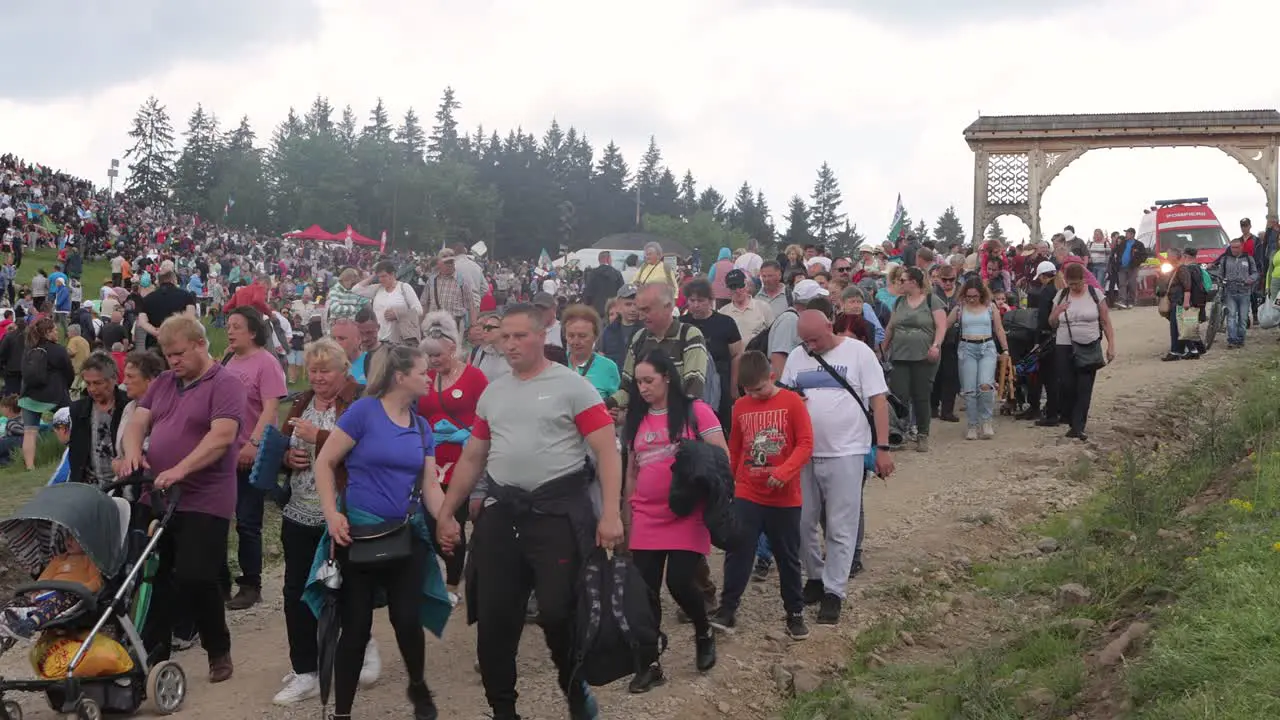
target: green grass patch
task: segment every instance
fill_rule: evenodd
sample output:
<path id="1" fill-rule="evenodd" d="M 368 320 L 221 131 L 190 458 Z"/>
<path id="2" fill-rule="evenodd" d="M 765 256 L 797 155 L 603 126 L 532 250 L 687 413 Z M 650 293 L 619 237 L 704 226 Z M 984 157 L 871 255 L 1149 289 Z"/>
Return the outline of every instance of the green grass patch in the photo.
<path id="1" fill-rule="evenodd" d="M 1275 678 L 1280 677 L 1280 597 L 1275 588 L 1275 578 L 1280 577 L 1280 451 L 1259 451 L 1253 456 L 1254 476 L 1237 484 L 1232 501 L 1214 507 L 1200 519 L 1199 547 L 1182 561 L 1185 579 L 1178 602 L 1160 611 L 1156 618 L 1158 630 L 1146 652 L 1129 672 L 1128 682 L 1138 718 L 1168 720 L 1210 717 L 1227 720 L 1280 717 L 1280 690 L 1276 689 Z"/>
<path id="2" fill-rule="evenodd" d="M 28 251 L 23 254 L 21 267 L 17 269 L 16 280 L 19 286 L 28 286 L 37 269 L 44 269 L 46 273 L 53 273 L 58 262 L 58 251 L 50 248 L 42 248 Z M 86 299 L 96 298 L 104 282 L 111 278 L 110 265 L 109 261 L 83 262 L 81 280 Z"/>
<path id="3" fill-rule="evenodd" d="M 1201 386 L 1185 388 L 1169 401 L 1171 424 L 1151 428 L 1163 441 L 1155 453 L 1122 453 L 1105 460 L 1110 479 L 1090 501 L 1028 530 L 1057 538 L 1063 549 L 1051 556 L 974 565 L 972 579 L 977 592 L 1017 608 L 1053 607 L 1043 619 L 1031 621 L 1012 611 L 985 645 L 918 662 L 884 663 L 880 655 L 891 657 L 901 630 L 929 625 L 924 608 L 934 591 L 907 583 L 887 589 L 883 595 L 916 608 L 908 621 L 882 621 L 860 634 L 844 674 L 814 693 L 795 698 L 784 710 L 786 720 L 912 718 L 920 720 L 1063 717 L 1082 707 L 1089 677 L 1085 659 L 1099 641 L 1099 630 L 1080 630 L 1068 622 L 1076 617 L 1105 622 L 1154 614 L 1150 648 L 1135 660 L 1125 679 L 1137 717 L 1154 719 L 1280 717 L 1280 693 L 1268 681 L 1280 675 L 1280 595 L 1272 588 L 1280 570 L 1280 452 L 1257 451 L 1280 432 L 1280 363 L 1273 360 L 1223 370 Z M 1190 501 L 1224 479 L 1226 473 L 1237 481 L 1236 500 L 1190 520 L 1179 516 Z M 1078 582 L 1093 594 L 1088 605 L 1059 609 L 1054 598 L 1059 585 Z M 1072 480 L 1084 480 L 1092 468 L 1082 462 L 1066 469 Z M 1241 483 L 1241 460 L 1258 458 Z"/>

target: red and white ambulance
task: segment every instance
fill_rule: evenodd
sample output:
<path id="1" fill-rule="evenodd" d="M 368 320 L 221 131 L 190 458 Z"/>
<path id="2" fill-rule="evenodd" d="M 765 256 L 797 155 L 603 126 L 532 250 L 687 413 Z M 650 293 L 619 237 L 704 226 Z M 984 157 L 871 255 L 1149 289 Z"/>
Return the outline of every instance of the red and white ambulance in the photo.
<path id="1" fill-rule="evenodd" d="M 1189 248 L 1195 249 L 1198 263 L 1207 266 L 1217 259 L 1230 243 L 1229 237 L 1209 205 L 1207 197 L 1158 201 L 1145 212 L 1137 230 L 1137 239 L 1143 243 L 1148 252 L 1148 259 L 1138 271 L 1138 300 L 1154 300 L 1158 286 L 1163 289 L 1172 267 L 1166 258 L 1170 251 L 1182 252 Z"/>

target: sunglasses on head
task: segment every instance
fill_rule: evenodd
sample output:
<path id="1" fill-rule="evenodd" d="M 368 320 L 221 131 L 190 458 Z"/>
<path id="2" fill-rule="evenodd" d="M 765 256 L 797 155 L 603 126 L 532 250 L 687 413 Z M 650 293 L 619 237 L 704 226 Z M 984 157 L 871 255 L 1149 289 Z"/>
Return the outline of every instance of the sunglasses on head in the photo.
<path id="1" fill-rule="evenodd" d="M 619 289 L 616 296 L 621 299 L 628 299 L 636 297 L 638 288 L 633 284 L 628 284 Z"/>

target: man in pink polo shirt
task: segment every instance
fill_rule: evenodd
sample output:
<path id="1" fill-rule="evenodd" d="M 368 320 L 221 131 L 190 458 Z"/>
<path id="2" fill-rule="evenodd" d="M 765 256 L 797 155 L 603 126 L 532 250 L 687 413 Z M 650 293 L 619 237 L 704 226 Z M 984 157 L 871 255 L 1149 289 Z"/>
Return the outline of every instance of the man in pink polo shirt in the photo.
<path id="1" fill-rule="evenodd" d="M 236 460 L 242 441 L 239 425 L 246 412 L 246 391 L 241 380 L 211 358 L 203 325 L 193 317 L 175 314 L 159 327 L 158 340 L 170 368 L 154 381 L 140 400 L 123 438 L 124 454 L 116 473 L 122 478 L 144 467 L 155 477 L 155 488 L 163 490 L 180 484 L 183 494 L 159 547 L 160 562 L 149 621 L 144 629 L 144 642 L 153 663 L 170 656 L 174 608 L 183 607 L 196 627 L 209 658 L 210 682 L 222 682 L 232 677 L 231 640 L 218 580 L 227 555 L 227 538 L 231 520 L 235 515 L 237 491 Z M 150 442 L 144 455 L 143 441 L 149 434 Z"/>

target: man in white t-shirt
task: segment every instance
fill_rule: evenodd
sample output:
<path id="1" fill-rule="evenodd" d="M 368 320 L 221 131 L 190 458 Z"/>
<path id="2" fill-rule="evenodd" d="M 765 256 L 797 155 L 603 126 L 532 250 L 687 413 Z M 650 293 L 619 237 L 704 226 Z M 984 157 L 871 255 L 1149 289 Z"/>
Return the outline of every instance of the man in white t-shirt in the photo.
<path id="1" fill-rule="evenodd" d="M 873 437 L 881 439 L 875 453 L 877 473 L 886 478 L 894 471 L 894 461 L 885 440 L 888 436 L 888 389 L 881 366 L 872 349 L 861 341 L 835 335 L 830 321 L 820 310 L 802 310 L 797 327 L 802 344 L 791 351 L 786 361 L 780 381 L 804 395 L 813 426 L 814 448 L 812 458 L 802 471 L 801 554 L 808 580 L 803 591 L 806 604 L 819 604 L 818 624 L 837 624 L 845 596 L 859 530 L 865 456 L 873 450 Z M 844 384 L 848 384 L 875 417 L 874 436 L 866 413 Z M 822 530 L 825 525 L 825 560 Z"/>

